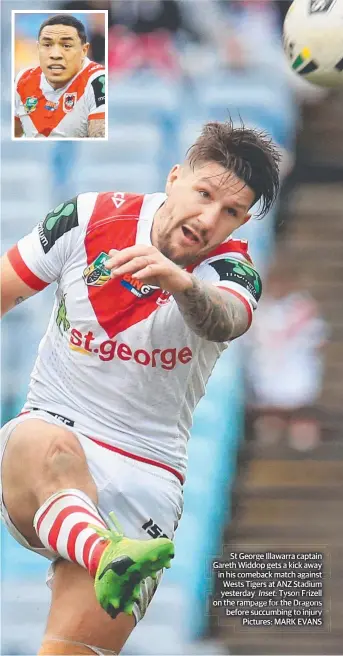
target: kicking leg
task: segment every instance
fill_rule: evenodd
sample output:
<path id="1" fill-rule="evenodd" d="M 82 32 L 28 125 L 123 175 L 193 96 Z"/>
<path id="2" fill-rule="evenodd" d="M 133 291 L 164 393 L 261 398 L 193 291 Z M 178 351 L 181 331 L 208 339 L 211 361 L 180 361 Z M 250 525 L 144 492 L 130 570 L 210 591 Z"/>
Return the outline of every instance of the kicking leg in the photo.
<path id="1" fill-rule="evenodd" d="M 139 583 L 147 577 L 154 576 L 161 568 L 169 566 L 174 553 L 173 543 L 165 537 L 152 540 L 129 540 L 119 532 L 108 529 L 97 509 L 97 489 L 90 473 L 84 452 L 76 436 L 66 428 L 37 419 L 28 419 L 14 428 L 4 453 L 2 467 L 3 498 L 9 517 L 31 546 L 47 548 L 53 556 L 59 556 L 84 567 L 95 580 L 95 590 L 99 602 L 113 619 L 121 611 L 132 614 L 133 605 L 139 594 Z"/>
<path id="2" fill-rule="evenodd" d="M 85 570 L 78 566 L 60 559 L 55 566 L 55 572 L 52 587 L 52 595 L 51 606 L 46 628 L 40 651 L 38 656 L 55 655 L 93 654 L 106 655 L 119 654 L 135 625 L 135 619 L 121 612 L 113 621 L 99 605 L 95 599 L 92 581 Z"/>

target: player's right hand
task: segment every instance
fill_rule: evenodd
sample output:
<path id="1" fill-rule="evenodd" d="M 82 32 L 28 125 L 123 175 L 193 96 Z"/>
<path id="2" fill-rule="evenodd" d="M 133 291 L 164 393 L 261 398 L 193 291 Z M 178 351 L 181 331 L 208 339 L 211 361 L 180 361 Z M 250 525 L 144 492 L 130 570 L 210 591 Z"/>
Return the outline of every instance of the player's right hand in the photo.
<path id="1" fill-rule="evenodd" d="M 175 264 L 161 253 L 156 247 L 144 245 L 136 245 L 119 251 L 111 250 L 109 252 L 110 258 L 106 261 L 105 266 L 111 270 L 111 277 L 114 278 L 129 274 L 150 285 L 158 287 L 173 294 L 179 292 L 183 292 L 192 287 L 192 279 L 190 274 Z"/>

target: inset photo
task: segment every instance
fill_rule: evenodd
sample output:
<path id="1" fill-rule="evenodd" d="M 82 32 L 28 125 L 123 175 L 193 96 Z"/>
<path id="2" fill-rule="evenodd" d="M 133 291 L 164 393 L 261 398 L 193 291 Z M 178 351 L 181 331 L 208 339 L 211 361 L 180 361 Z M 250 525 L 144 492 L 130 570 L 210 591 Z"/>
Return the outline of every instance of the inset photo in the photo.
<path id="1" fill-rule="evenodd" d="M 12 12 L 12 64 L 14 85 L 12 97 L 13 138 L 30 139 L 77 140 L 85 138 L 108 140 L 107 119 L 107 56 L 108 12 L 104 10 L 72 11 L 16 11 Z"/>

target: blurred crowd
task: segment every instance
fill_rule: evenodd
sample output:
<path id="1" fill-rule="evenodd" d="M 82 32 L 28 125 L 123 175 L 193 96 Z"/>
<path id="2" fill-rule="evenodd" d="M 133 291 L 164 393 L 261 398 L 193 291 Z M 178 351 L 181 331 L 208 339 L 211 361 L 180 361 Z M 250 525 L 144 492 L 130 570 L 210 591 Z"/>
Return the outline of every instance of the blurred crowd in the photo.
<path id="1" fill-rule="evenodd" d="M 194 68 L 206 66 L 210 68 L 214 62 L 235 68 L 249 66 L 258 60 L 262 53 L 268 51 L 268 44 L 264 38 L 266 27 L 275 26 L 275 33 L 280 32 L 284 13 L 290 4 L 287 0 L 283 1 L 265 0 L 242 0 L 238 1 L 224 0 L 201 0 L 201 2 L 184 2 L 176 0 L 91 0 L 84 2 L 77 0 L 71 0 L 60 4 L 61 9 L 77 11 L 84 9 L 92 10 L 107 9 L 109 18 L 109 67 L 111 72 L 116 74 L 148 67 L 173 75 L 184 74 L 189 68 L 192 73 Z M 101 38 L 95 24 L 92 28 L 91 41 L 93 52 L 98 52 L 101 48 Z"/>
<path id="2" fill-rule="evenodd" d="M 324 362 L 324 349 L 328 336 L 328 327 L 322 316 L 318 304 L 308 290 L 304 273 L 300 263 L 291 265 L 288 250 L 283 248 L 275 252 L 264 286 L 264 292 L 251 328 L 245 339 L 244 369 L 246 378 L 247 410 L 248 419 L 256 442 L 261 446 L 268 447 L 278 445 L 282 442 L 298 451 L 306 452 L 318 446 L 320 442 L 321 429 L 319 403 L 323 384 Z"/>
<path id="3" fill-rule="evenodd" d="M 147 68 L 175 76 L 198 70 L 209 69 L 215 65 L 234 68 L 243 68 L 258 64 L 261 57 L 268 57 L 275 46 L 282 28 L 283 17 L 291 3 L 287 0 L 207 0 L 185 2 L 180 0 L 69 0 L 54 4 L 54 9 L 71 11 L 77 13 L 84 10 L 107 10 L 109 31 L 109 70 L 113 75 Z M 26 65 L 35 53 L 35 41 L 39 26 L 34 15 L 21 16 L 16 29 L 16 57 L 18 69 Z M 105 38 L 103 20 L 100 14 L 82 15 L 85 20 L 90 43 L 90 57 L 101 64 L 105 59 Z M 266 31 L 275 34 L 274 44 L 265 38 Z"/>

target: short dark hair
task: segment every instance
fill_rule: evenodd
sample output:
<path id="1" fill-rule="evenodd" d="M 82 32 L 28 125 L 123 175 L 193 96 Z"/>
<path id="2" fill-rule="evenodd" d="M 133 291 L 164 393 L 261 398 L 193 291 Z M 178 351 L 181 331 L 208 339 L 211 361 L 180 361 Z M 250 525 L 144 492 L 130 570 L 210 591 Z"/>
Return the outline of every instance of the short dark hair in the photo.
<path id="1" fill-rule="evenodd" d="M 229 172 L 232 171 L 255 192 L 255 202 L 261 201 L 261 208 L 257 216 L 263 216 L 269 211 L 275 200 L 279 189 L 279 166 L 280 156 L 271 138 L 264 131 L 246 128 L 242 122 L 239 128 L 234 126 L 231 119 L 225 122 L 209 122 L 205 124 L 200 135 L 192 146 L 187 150 L 186 159 L 193 170 L 197 165 L 212 161 L 219 164 Z"/>
<path id="2" fill-rule="evenodd" d="M 47 26 L 56 25 L 63 25 L 70 26 L 75 28 L 77 32 L 82 44 L 85 44 L 87 41 L 87 37 L 84 24 L 79 20 L 73 16 L 69 14 L 58 14 L 60 15 L 55 15 L 49 18 L 42 23 L 39 30 L 38 36 L 38 40 L 43 29 Z"/>

